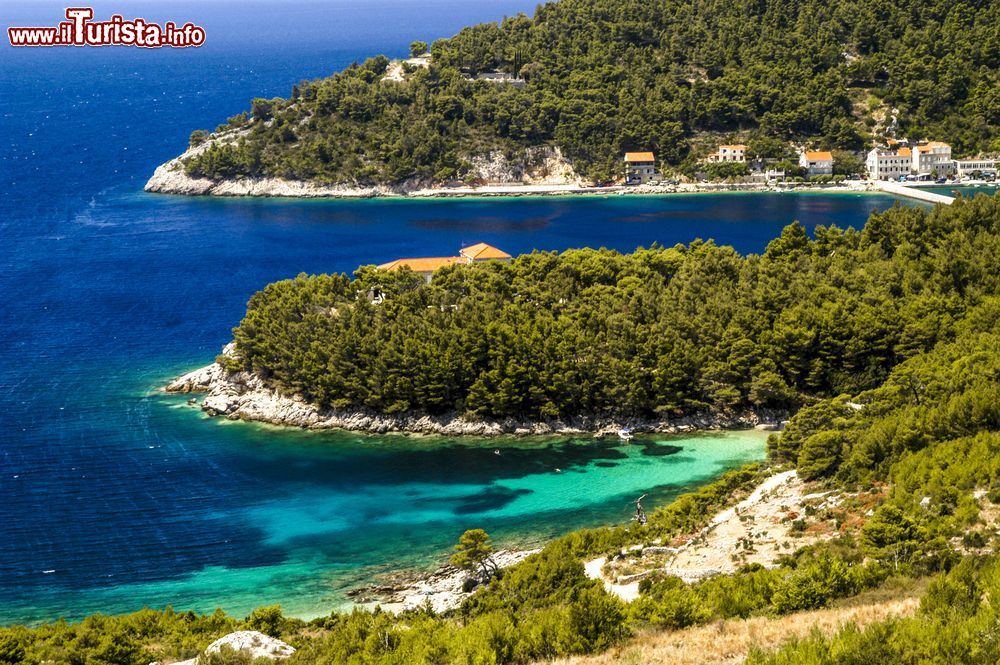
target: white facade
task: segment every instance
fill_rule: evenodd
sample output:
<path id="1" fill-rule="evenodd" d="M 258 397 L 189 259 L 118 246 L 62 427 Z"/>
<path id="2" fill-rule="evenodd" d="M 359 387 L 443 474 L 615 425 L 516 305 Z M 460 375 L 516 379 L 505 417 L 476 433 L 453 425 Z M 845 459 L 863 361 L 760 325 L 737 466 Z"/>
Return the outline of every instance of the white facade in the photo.
<path id="1" fill-rule="evenodd" d="M 807 151 L 800 153 L 799 166 L 806 168 L 809 176 L 820 175 L 828 175 L 832 174 L 833 168 L 833 160 L 832 153 L 826 151 L 812 152 Z"/>
<path id="2" fill-rule="evenodd" d="M 644 184 L 659 179 L 659 174 L 656 168 L 655 155 L 651 152 L 626 152 L 624 159 L 626 174 L 626 185 L 633 185 Z"/>
<path id="3" fill-rule="evenodd" d="M 954 162 L 957 174 L 963 176 L 976 172 L 995 172 L 997 169 L 997 163 L 995 159 L 974 158 L 976 159 L 956 160 Z"/>
<path id="4" fill-rule="evenodd" d="M 866 161 L 867 170 L 870 178 L 880 180 L 896 180 L 910 173 L 912 162 L 912 156 L 909 149 L 904 148 L 895 153 L 883 149 L 875 148 L 868 153 Z"/>
<path id="5" fill-rule="evenodd" d="M 911 169 L 918 174 L 928 174 L 936 171 L 940 176 L 954 171 L 954 164 L 951 157 L 951 147 L 947 144 L 940 142 L 934 141 L 922 145 L 918 145 L 912 149 L 912 162 Z"/>
<path id="6" fill-rule="evenodd" d="M 715 162 L 729 162 L 746 163 L 746 152 L 747 146 L 742 144 L 734 145 L 720 145 L 717 152 L 713 157 Z"/>

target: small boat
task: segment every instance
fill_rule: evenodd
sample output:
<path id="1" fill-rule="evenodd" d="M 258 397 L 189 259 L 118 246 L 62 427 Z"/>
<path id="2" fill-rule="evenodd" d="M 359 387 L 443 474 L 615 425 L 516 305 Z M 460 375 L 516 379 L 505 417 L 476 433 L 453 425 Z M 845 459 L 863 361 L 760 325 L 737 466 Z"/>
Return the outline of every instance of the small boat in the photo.
<path id="1" fill-rule="evenodd" d="M 628 427 L 624 427 L 618 431 L 618 437 L 622 440 L 627 441 L 633 439 L 633 428 Z"/>

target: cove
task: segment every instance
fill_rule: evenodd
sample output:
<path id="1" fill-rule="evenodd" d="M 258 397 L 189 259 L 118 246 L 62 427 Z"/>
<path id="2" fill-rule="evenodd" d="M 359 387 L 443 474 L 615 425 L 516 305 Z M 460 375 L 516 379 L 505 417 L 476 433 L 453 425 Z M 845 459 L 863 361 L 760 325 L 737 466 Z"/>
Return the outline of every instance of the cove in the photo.
<path id="1" fill-rule="evenodd" d="M 299 431 L 205 418 L 175 397 L 153 395 L 138 401 L 136 413 L 157 443 L 142 447 L 126 436 L 101 439 L 101 445 L 67 473 L 43 467 L 17 479 L 21 491 L 45 487 L 76 507 L 62 516 L 63 534 L 51 534 L 42 549 L 39 530 L 19 524 L 20 537 L 4 543 L 0 552 L 6 564 L 15 563 L 10 581 L 0 589 L 0 621 L 38 621 L 61 615 L 75 619 L 95 610 L 120 613 L 148 606 L 210 611 L 219 606 L 240 616 L 259 604 L 280 602 L 290 615 L 312 617 L 346 606 L 345 591 L 384 572 L 410 567 L 435 567 L 465 528 L 485 527 L 502 546 L 531 546 L 583 526 L 628 523 L 634 497 L 648 491 L 647 506 L 659 506 L 729 469 L 763 457 L 764 435 L 756 431 L 640 438 L 625 446 L 615 437 L 453 440 L 436 437 Z M 129 460 L 128 473 L 107 461 L 111 455 Z"/>

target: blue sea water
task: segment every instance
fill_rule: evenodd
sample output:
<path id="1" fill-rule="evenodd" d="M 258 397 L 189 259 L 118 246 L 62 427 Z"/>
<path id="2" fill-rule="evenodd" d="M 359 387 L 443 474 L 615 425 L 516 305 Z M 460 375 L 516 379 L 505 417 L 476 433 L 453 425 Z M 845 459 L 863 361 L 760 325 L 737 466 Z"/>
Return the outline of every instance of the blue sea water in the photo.
<path id="1" fill-rule="evenodd" d="M 209 200 L 144 194 L 141 187 L 156 165 L 181 151 L 192 128 L 211 128 L 248 105 L 249 98 L 286 94 L 297 80 L 322 76 L 376 52 L 402 56 L 413 38 L 430 41 L 468 24 L 534 8 L 528 1 L 377 0 L 322 3 L 96 3 L 95 14 L 200 23 L 209 34 L 206 46 L 198 50 L 0 49 L 0 624 L 165 606 L 244 613 L 257 604 L 281 602 L 292 615 L 318 615 L 344 603 L 343 590 L 382 571 L 407 565 L 433 565 L 466 527 L 485 526 L 501 543 L 536 542 L 579 526 L 627 521 L 629 498 L 650 490 L 652 506 L 763 453 L 763 438 L 753 433 L 642 440 L 634 445 L 566 438 L 462 442 L 437 438 L 301 432 L 211 420 L 156 389 L 178 373 L 209 362 L 228 339 L 250 295 L 268 282 L 306 272 L 350 271 L 358 265 L 410 255 L 453 253 L 463 243 L 485 240 L 512 253 L 600 245 L 626 251 L 655 242 L 671 244 L 703 237 L 756 253 L 790 221 L 860 226 L 871 210 L 894 205 L 892 197 L 808 194 L 432 201 Z M 4 26 L 56 23 L 64 5 L 44 1 L 5 5 Z"/>

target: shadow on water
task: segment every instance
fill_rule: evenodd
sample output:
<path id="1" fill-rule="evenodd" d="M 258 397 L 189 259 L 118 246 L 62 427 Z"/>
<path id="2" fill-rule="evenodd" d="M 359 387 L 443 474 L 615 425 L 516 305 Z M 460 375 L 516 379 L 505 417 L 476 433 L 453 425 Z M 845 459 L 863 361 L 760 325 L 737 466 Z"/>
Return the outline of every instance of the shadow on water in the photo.
<path id="1" fill-rule="evenodd" d="M 502 487 L 490 487 L 473 496 L 463 499 L 451 509 L 457 515 L 483 513 L 488 511 L 497 510 L 511 503 L 519 497 L 532 494 L 534 490 L 526 489 L 513 489 Z"/>
<path id="2" fill-rule="evenodd" d="M 654 441 L 641 441 L 643 448 L 642 455 L 652 457 L 664 457 L 678 454 L 685 448 L 674 445 L 664 444 Z"/>
<path id="3" fill-rule="evenodd" d="M 555 218 L 554 216 L 545 217 L 533 216 L 519 218 L 515 217 L 481 216 L 471 218 L 453 218 L 447 217 L 415 219 L 410 223 L 417 229 L 432 229 L 442 231 L 461 231 L 466 233 L 473 232 L 528 231 L 539 231 L 546 228 Z"/>
<path id="4" fill-rule="evenodd" d="M 325 439 L 332 446 L 326 450 L 308 444 L 306 449 L 281 443 L 273 447 L 249 449 L 231 461 L 236 470 L 247 470 L 272 486 L 302 483 L 327 484 L 335 479 L 340 488 L 380 485 L 396 486 L 402 482 L 416 483 L 431 482 L 438 484 L 483 484 L 547 473 L 557 468 L 570 473 L 603 462 L 608 469 L 627 457 L 617 440 L 585 439 L 547 440 L 533 441 L 502 439 L 471 445 L 440 439 L 436 442 L 420 442 L 419 447 L 411 447 L 408 439 L 399 437 L 399 441 L 379 446 L 340 446 L 342 435 L 332 434 Z M 651 442 L 646 449 L 657 455 L 673 454 L 659 445 Z M 263 456 L 270 463 L 260 464 Z"/>

